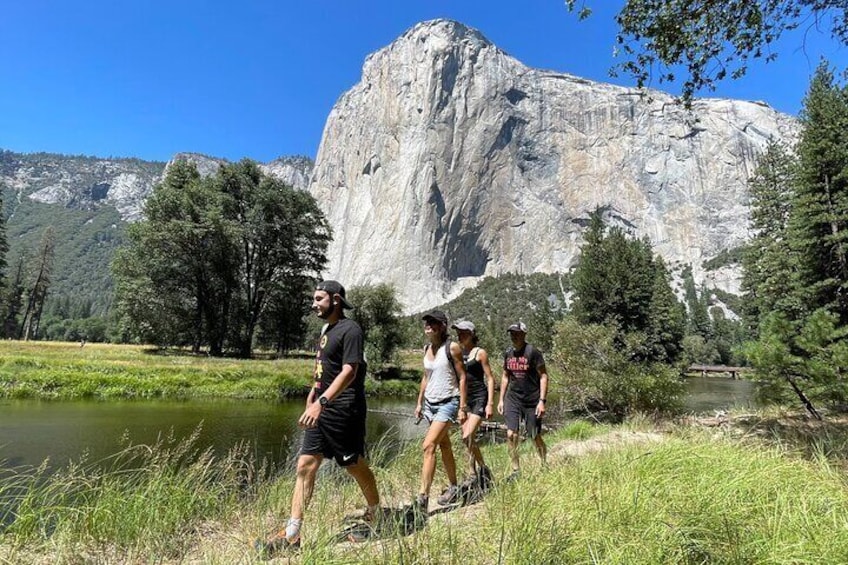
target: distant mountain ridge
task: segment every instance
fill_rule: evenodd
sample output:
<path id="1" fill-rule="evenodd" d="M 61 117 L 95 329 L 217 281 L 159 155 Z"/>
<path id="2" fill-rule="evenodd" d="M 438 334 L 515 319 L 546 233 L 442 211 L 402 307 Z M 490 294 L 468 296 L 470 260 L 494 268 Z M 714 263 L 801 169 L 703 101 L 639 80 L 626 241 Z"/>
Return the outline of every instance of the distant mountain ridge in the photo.
<path id="1" fill-rule="evenodd" d="M 144 202 L 167 169 L 167 163 L 128 158 L 106 158 L 39 153 L 24 154 L 0 149 L 0 179 L 10 252 L 7 257 L 10 266 L 21 251 L 34 253 L 46 228 L 51 225 L 56 235 L 55 260 L 48 303 L 59 298 L 90 304 L 92 315 L 104 315 L 111 306 L 113 283 L 109 266 L 115 250 L 122 242 L 127 223 L 141 219 Z M 266 171 L 301 189 L 305 189 L 313 164 L 308 157 L 282 157 L 260 166 Z M 171 160 L 186 159 L 195 162 L 204 174 L 214 173 L 218 165 L 227 161 L 192 153 L 179 153 Z"/>

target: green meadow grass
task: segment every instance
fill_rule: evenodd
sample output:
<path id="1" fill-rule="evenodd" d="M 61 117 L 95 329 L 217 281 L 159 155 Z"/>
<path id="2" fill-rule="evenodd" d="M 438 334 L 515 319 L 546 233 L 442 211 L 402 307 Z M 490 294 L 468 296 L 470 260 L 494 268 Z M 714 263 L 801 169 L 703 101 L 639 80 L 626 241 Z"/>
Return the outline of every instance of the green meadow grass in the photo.
<path id="1" fill-rule="evenodd" d="M 96 398 L 190 398 L 213 397 L 268 399 L 305 396 L 310 385 L 314 361 L 308 356 L 270 360 L 256 359 L 246 360 L 192 355 L 181 351 L 162 351 L 143 346 L 100 344 L 87 344 L 81 348 L 77 343 L 1 341 L 0 346 L 0 397 L 14 398 L 69 399 Z M 368 394 L 391 396 L 411 396 L 417 391 L 415 383 L 368 380 Z"/>
<path id="2" fill-rule="evenodd" d="M 616 446 L 580 457 L 555 458 L 541 468 L 529 443 L 521 445 L 523 476 L 513 484 L 500 484 L 479 504 L 431 517 L 425 528 L 411 535 L 351 545 L 334 543 L 344 515 L 363 503 L 356 485 L 332 463 L 323 466 L 303 530 L 304 544 L 298 563 L 436 564 L 551 564 L 572 563 L 661 564 L 848 563 L 848 489 L 839 465 L 824 458 L 803 458 L 794 450 L 679 428 L 658 443 Z M 111 470 L 99 472 L 80 464 L 52 477 L 29 482 L 14 521 L 0 535 L 0 562 L 156 562 L 249 563 L 260 562 L 250 548 L 251 540 L 276 530 L 287 516 L 294 474 L 290 467 L 275 475 L 237 449 L 223 459 L 192 451 L 191 445 L 132 447 Z M 420 458 L 418 443 L 406 445 L 397 456 L 389 433 L 371 455 L 384 503 L 394 507 L 410 501 L 417 488 Z M 581 440 L 623 428 L 597 427 L 579 423 L 548 436 L 549 446 L 566 439 Z M 505 445 L 487 445 L 483 451 L 498 479 L 505 475 L 509 467 Z M 0 492 L 12 492 L 22 477 L 2 481 Z M 437 494 L 446 481 L 439 470 L 432 494 Z M 454 442 L 456 454 L 462 456 L 459 444 Z"/>

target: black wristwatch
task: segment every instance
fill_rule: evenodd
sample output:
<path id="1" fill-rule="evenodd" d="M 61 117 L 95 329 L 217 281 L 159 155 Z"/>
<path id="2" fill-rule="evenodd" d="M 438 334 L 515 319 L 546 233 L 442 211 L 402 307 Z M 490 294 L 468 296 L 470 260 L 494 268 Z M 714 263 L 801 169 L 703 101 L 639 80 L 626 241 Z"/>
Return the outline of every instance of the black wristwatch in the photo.
<path id="1" fill-rule="evenodd" d="M 541 397 L 539 401 L 544 404 L 546 403 L 546 399 L 542 398 Z"/>
<path id="2" fill-rule="evenodd" d="M 319 404 L 323 407 L 327 405 L 329 403 L 329 399 L 327 398 L 328 397 L 320 396 L 318 400 Z"/>

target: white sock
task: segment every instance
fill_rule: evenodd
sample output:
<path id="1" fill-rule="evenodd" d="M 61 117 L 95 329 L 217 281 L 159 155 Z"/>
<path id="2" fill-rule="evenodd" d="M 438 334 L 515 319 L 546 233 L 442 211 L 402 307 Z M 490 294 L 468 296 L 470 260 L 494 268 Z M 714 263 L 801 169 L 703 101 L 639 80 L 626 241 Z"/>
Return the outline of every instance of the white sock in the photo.
<path id="1" fill-rule="evenodd" d="M 287 523 L 285 530 L 287 539 L 292 540 L 298 536 L 299 534 L 302 522 L 302 519 L 290 518 Z"/>

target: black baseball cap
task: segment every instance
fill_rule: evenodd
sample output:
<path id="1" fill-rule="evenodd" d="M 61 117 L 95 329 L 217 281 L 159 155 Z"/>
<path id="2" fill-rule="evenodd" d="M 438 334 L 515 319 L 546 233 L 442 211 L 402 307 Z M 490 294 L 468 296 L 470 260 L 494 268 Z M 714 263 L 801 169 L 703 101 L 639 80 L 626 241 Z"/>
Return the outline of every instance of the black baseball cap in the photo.
<path id="1" fill-rule="evenodd" d="M 510 325 L 507 330 L 507 332 L 516 332 L 527 333 L 527 325 L 520 321 Z"/>
<path id="2" fill-rule="evenodd" d="M 448 324 L 448 319 L 446 315 L 443 311 L 439 310 L 433 310 L 426 313 L 422 316 L 422 320 L 432 319 L 446 325 Z"/>
<path id="3" fill-rule="evenodd" d="M 315 290 L 324 291 L 331 295 L 337 295 L 340 297 L 343 308 L 351 309 L 354 308 L 345 298 L 346 292 L 344 287 L 338 282 L 334 280 L 326 280 L 320 282 L 316 285 Z"/>

